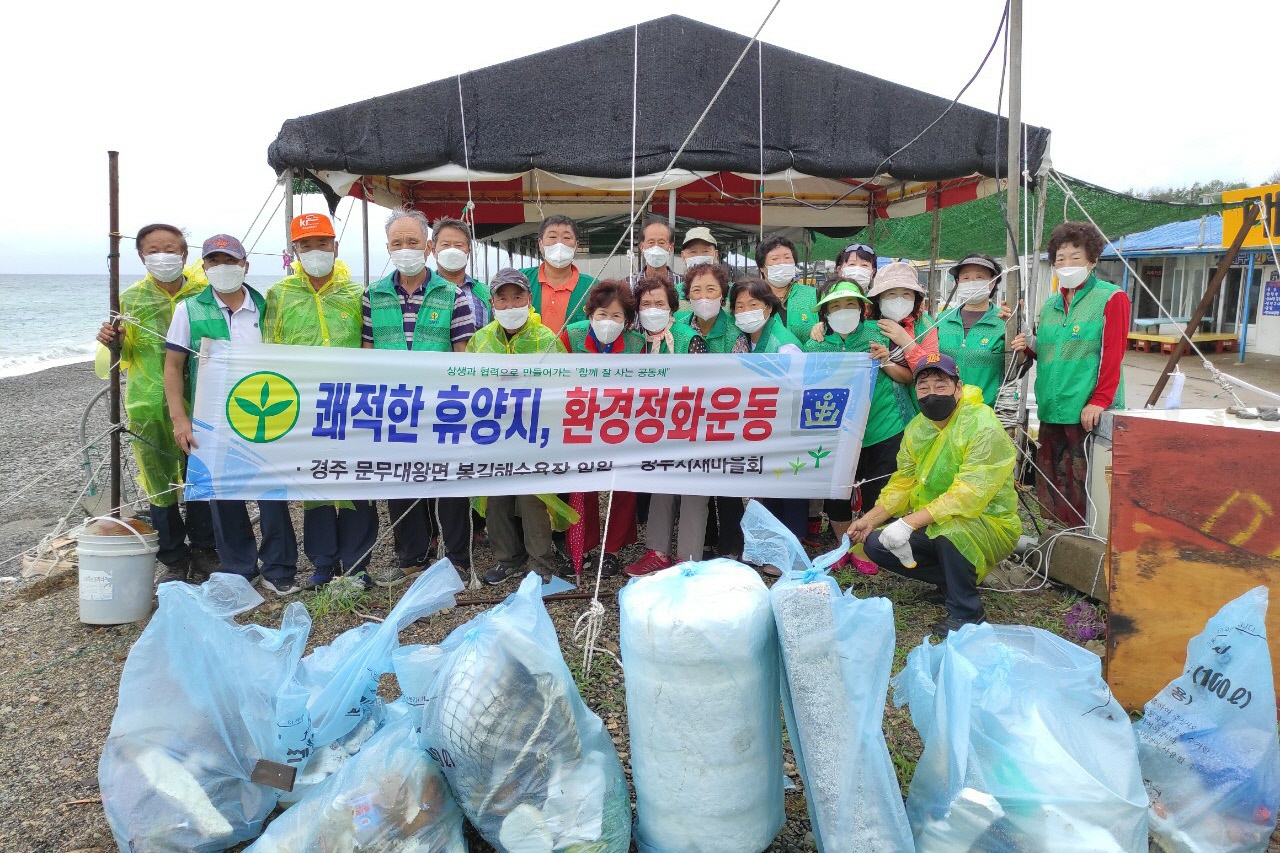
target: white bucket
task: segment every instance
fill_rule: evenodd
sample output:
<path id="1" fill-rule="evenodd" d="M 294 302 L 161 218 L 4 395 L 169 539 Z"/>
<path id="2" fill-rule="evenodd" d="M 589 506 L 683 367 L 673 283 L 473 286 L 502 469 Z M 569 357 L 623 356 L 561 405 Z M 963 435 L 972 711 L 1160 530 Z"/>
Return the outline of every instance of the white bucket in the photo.
<path id="1" fill-rule="evenodd" d="M 134 622 L 144 618 L 151 612 L 154 590 L 155 555 L 158 551 L 158 534 L 141 534 L 117 519 L 103 516 L 90 521 L 110 521 L 122 525 L 131 535 L 99 535 L 81 534 L 77 540 L 77 554 L 79 565 L 79 603 L 80 621 L 85 624 L 110 625 Z"/>

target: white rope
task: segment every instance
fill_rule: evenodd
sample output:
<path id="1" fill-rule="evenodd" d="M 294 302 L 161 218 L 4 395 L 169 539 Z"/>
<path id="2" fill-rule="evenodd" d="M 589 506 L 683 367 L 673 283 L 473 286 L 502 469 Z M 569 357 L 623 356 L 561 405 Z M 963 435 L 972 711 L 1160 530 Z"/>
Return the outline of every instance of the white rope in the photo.
<path id="1" fill-rule="evenodd" d="M 589 609 L 575 623 L 574 641 L 578 641 L 581 632 L 583 643 L 583 659 L 584 675 L 589 675 L 592 660 L 597 651 L 596 644 L 603 623 L 604 609 L 598 600 L 606 551 L 606 543 L 614 495 L 612 487 L 606 502 L 606 509 L 603 521 L 603 528 L 600 532 L 600 541 L 596 575 L 592 599 Z M 580 625 L 585 618 L 586 626 Z"/>
<path id="2" fill-rule="evenodd" d="M 44 474 L 29 481 L 16 491 L 0 501 L 0 507 L 7 506 L 34 486 L 44 482 L 61 469 L 70 464 L 83 464 L 82 454 L 96 443 L 116 430 L 122 429 L 122 425 L 114 424 L 98 434 L 82 447 L 72 452 L 69 457 L 46 468 Z"/>
<path id="3" fill-rule="evenodd" d="M 636 219 L 636 171 L 638 104 L 638 24 L 633 29 L 633 75 L 631 145 L 631 174 L 629 207 L 630 223 L 627 231 L 629 243 L 628 254 L 629 274 L 630 280 L 634 281 L 637 270 L 635 253 L 634 226 Z"/>
<path id="4" fill-rule="evenodd" d="M 472 184 L 469 163 L 469 144 L 467 134 L 464 99 L 462 85 L 462 74 L 456 77 L 459 101 L 461 129 L 468 200 L 464 208 L 461 218 L 463 222 L 468 224 L 470 229 L 468 236 L 469 241 L 475 234 L 475 207 L 472 195 Z M 468 260 L 471 274 L 473 278 L 476 271 L 474 253 L 468 252 Z"/>

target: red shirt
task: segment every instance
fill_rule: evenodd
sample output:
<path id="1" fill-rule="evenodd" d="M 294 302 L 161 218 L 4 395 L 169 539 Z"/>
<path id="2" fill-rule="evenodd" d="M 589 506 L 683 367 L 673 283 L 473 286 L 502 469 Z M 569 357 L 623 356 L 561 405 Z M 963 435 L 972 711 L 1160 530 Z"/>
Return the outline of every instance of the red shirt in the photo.
<path id="1" fill-rule="evenodd" d="M 550 284 L 546 276 L 546 262 L 539 265 L 537 276 L 538 282 L 541 289 L 540 294 L 541 299 L 540 314 L 543 324 L 552 329 L 560 329 L 564 327 L 571 297 L 579 281 L 580 273 L 576 265 L 571 265 L 572 273 L 564 284 Z"/>

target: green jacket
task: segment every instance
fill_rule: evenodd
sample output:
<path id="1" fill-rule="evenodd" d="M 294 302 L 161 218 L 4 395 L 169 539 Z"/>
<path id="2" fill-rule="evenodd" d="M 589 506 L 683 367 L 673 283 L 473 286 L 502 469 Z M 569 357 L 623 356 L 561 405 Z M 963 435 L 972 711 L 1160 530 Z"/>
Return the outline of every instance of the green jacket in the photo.
<path id="1" fill-rule="evenodd" d="M 732 315 L 726 310 L 722 308 L 709 333 L 702 334 L 696 322 L 692 311 L 680 311 L 675 314 L 676 326 L 684 325 L 702 335 L 707 344 L 709 353 L 730 353 L 739 334 Z"/>
<path id="2" fill-rule="evenodd" d="M 883 441 L 901 433 L 917 412 L 917 404 L 913 402 L 915 396 L 910 386 L 895 381 L 885 374 L 883 370 L 877 369 L 862 446 L 866 447 Z M 830 334 L 821 342 L 806 340 L 806 352 L 869 352 L 869 343 L 874 342 L 891 347 L 889 339 L 881 333 L 875 323 L 864 319 L 852 333 L 842 339 L 835 333 Z"/>
<path id="3" fill-rule="evenodd" d="M 897 458 L 897 468 L 877 501 L 895 518 L 923 508 L 928 509 L 935 520 L 925 529 L 928 537 L 946 536 L 975 568 L 980 582 L 992 567 L 1011 553 L 1021 531 L 1013 478 L 1016 450 L 992 409 L 982 403 L 980 388 L 965 384 L 959 406 L 944 428 L 919 414 L 908 424 Z"/>
<path id="4" fill-rule="evenodd" d="M 816 305 L 817 301 L 816 289 L 812 286 L 796 282 L 791 285 L 784 303 L 787 318 L 786 327 L 800 341 L 808 339 L 813 326 L 820 320 Z"/>
<path id="5" fill-rule="evenodd" d="M 413 351 L 444 352 L 453 351 L 450 336 L 453 311 L 457 294 L 453 284 L 439 275 L 431 274 L 422 284 L 423 298 L 414 327 Z M 367 292 L 370 304 L 370 313 L 374 348 L 408 350 L 408 345 L 405 337 L 403 310 L 392 274 L 368 285 Z"/>
<path id="6" fill-rule="evenodd" d="M 569 353 L 587 353 L 585 346 L 591 322 L 584 320 L 566 325 L 565 333 L 569 341 Z M 625 343 L 623 353 L 633 354 L 644 353 L 646 343 L 643 335 L 631 329 L 624 329 L 623 334 Z"/>
<path id="7" fill-rule="evenodd" d="M 579 279 L 571 294 L 566 311 L 565 327 L 585 317 L 586 296 L 591 287 L 597 280 L 579 270 Z M 542 286 L 538 279 L 538 273 L 541 267 L 537 266 L 519 270 L 530 283 L 532 302 L 532 310 L 541 314 Z"/>
<path id="8" fill-rule="evenodd" d="M 466 349 L 467 353 L 515 354 L 565 353 L 564 348 L 556 334 L 543 325 L 536 314 L 531 314 L 530 319 L 522 329 L 513 336 L 509 335 L 499 322 L 495 320 L 478 330 L 468 343 Z"/>
<path id="9" fill-rule="evenodd" d="M 705 340 L 700 333 L 689 325 L 676 322 L 672 324 L 669 330 L 674 344 L 674 353 L 667 352 L 667 354 L 690 354 L 690 348 L 695 340 Z M 661 343 L 657 353 L 662 354 L 666 347 Z"/>
<path id="10" fill-rule="evenodd" d="M 782 324 L 780 317 L 774 315 L 769 318 L 765 325 L 760 337 L 753 348 L 749 348 L 749 352 L 756 353 L 777 353 L 781 347 L 787 344 L 792 344 L 803 350 L 800 340 Z M 739 338 L 746 338 L 746 334 L 740 333 Z"/>
<path id="11" fill-rule="evenodd" d="M 1052 424 L 1071 424 L 1079 422 L 1082 411 L 1097 385 L 1101 360 L 1105 308 L 1112 295 L 1120 291 L 1119 287 L 1102 281 L 1091 275 L 1072 298 L 1069 310 L 1065 309 L 1061 291 L 1052 295 L 1042 307 L 1036 338 L 1036 372 L 1035 391 L 1039 421 Z M 1123 372 L 1111 408 L 1124 408 Z"/>
<path id="12" fill-rule="evenodd" d="M 190 338 L 190 348 L 197 356 L 200 351 L 202 339 L 207 338 L 214 340 L 230 340 L 230 329 L 221 307 L 215 298 L 213 287 L 208 287 L 186 301 Z M 188 400 L 193 399 L 196 381 L 199 358 L 189 357 L 187 363 L 189 381 L 187 391 Z M 265 307 L 265 299 L 257 290 L 246 284 L 245 288 L 259 313 L 259 326 Z"/>
<path id="13" fill-rule="evenodd" d="M 935 326 L 937 330 L 939 351 L 954 358 L 959 368 L 962 382 L 981 388 L 985 405 L 994 406 L 1007 365 L 1005 349 L 1005 323 L 998 318 L 999 310 L 993 303 L 984 315 L 965 333 L 960 309 L 945 312 Z"/>

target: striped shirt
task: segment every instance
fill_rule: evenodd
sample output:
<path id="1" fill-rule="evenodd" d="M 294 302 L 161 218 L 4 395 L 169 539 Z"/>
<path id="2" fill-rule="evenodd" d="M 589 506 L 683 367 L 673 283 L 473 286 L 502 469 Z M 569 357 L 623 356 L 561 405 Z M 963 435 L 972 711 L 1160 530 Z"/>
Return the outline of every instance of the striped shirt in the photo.
<path id="1" fill-rule="evenodd" d="M 451 319 L 450 334 L 450 343 L 465 343 L 481 328 L 489 322 L 488 307 L 474 291 L 474 280 L 467 276 L 462 287 L 456 287 L 456 296 Z M 393 275 L 393 284 L 402 308 L 404 333 L 408 346 L 412 347 L 417 317 L 422 305 L 427 283 L 430 276 L 412 293 L 406 292 L 402 286 L 400 273 L 396 271 Z M 362 339 L 367 343 L 373 344 L 370 298 L 366 289 L 362 304 L 363 321 L 362 328 Z M 438 273 L 429 271 L 432 276 Z"/>

